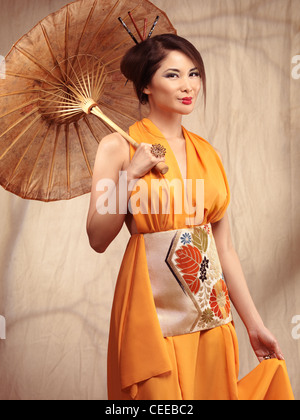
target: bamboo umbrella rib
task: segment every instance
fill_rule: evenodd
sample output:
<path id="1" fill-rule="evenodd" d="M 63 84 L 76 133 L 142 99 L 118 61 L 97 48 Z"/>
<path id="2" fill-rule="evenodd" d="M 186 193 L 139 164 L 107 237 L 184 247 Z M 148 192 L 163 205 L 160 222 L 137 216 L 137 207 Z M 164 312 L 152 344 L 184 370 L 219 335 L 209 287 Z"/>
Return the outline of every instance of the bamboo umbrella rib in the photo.
<path id="1" fill-rule="evenodd" d="M 93 64 L 91 73 L 90 75 L 91 80 L 90 82 L 91 86 L 91 90 L 92 92 L 92 87 L 94 87 L 94 71 L 95 67 Z"/>
<path id="2" fill-rule="evenodd" d="M 116 69 L 108 70 L 106 72 L 107 75 L 113 73 L 119 72 L 121 70 L 118 68 L 114 68 Z"/>
<path id="3" fill-rule="evenodd" d="M 102 61 L 99 61 L 97 67 L 97 73 L 95 75 L 96 85 L 97 87 L 97 82 L 99 79 L 100 69 L 102 68 L 101 72 L 101 76 L 103 71 L 104 71 L 104 67 L 101 62 Z M 93 85 L 94 83 L 94 67 L 93 69 Z"/>
<path id="4" fill-rule="evenodd" d="M 69 140 L 69 124 L 66 124 L 65 128 L 66 144 L 66 161 L 67 179 L 67 184 L 68 194 L 70 197 L 70 159 Z"/>
<path id="5" fill-rule="evenodd" d="M 92 69 L 92 77 L 91 75 L 92 82 L 92 86 L 96 85 L 95 84 L 95 76 L 94 69 L 95 71 L 95 66 L 93 66 Z M 98 62 L 98 66 L 99 68 L 100 61 Z"/>
<path id="6" fill-rule="evenodd" d="M 57 110 L 57 108 L 54 112 L 54 110 L 50 110 L 47 112 L 44 111 L 42 112 L 44 116 L 49 115 L 53 115 L 57 114 L 57 115 L 61 114 L 62 116 L 75 114 L 78 113 L 83 113 L 83 110 L 80 108 L 73 108 L 75 109 L 71 109 L 65 110 L 66 109 Z M 47 109 L 48 111 L 48 108 Z"/>
<path id="7" fill-rule="evenodd" d="M 80 65 L 80 61 L 78 59 L 78 63 L 81 72 L 80 79 L 83 83 L 87 97 L 89 97 L 91 96 L 91 92 L 90 75 L 90 69 L 87 65 L 87 70 L 84 71 L 81 64 Z M 85 56 L 85 60 L 87 64 L 87 56 Z"/>
<path id="8" fill-rule="evenodd" d="M 19 47 L 15 46 L 16 49 L 31 61 L 48 74 L 52 77 L 58 82 L 60 86 L 63 85 L 68 89 L 72 90 L 72 87 L 67 85 L 63 80 L 59 79 L 52 73 L 39 63 L 38 62 L 31 54 Z M 52 84 L 47 81 L 45 82 L 50 84 Z"/>
<path id="9" fill-rule="evenodd" d="M 0 119 L 9 115 L 25 107 L 32 105 L 38 101 L 38 98 L 36 98 L 26 103 L 19 105 L 19 106 L 8 111 L 4 114 L 0 115 Z"/>
<path id="10" fill-rule="evenodd" d="M 58 83 L 62 83 L 63 82 L 62 80 L 58 78 L 52 73 L 42 65 L 38 62 L 38 60 L 25 50 L 22 48 L 18 46 L 15 46 L 16 50 L 18 51 L 27 58 L 34 64 L 47 74 L 55 79 Z"/>
<path id="11" fill-rule="evenodd" d="M 83 71 L 79 60 L 77 56 L 77 61 L 81 72 L 82 80 L 83 84 L 81 84 L 80 80 L 77 75 L 76 73 L 76 76 L 78 81 L 81 87 L 83 93 L 84 92 L 85 92 L 87 99 L 90 95 L 88 91 L 84 75 L 83 76 Z"/>
<path id="12" fill-rule="evenodd" d="M 97 99 L 100 98 L 106 78 L 106 75 L 103 75 L 104 71 L 104 66 L 103 68 L 100 77 L 99 77 L 95 87 L 95 100 L 99 100 Z"/>
<path id="13" fill-rule="evenodd" d="M 91 87 L 89 71 L 88 69 L 85 71 L 83 70 L 79 60 L 77 57 L 78 64 L 80 68 L 81 74 L 82 75 L 78 75 L 75 70 L 71 63 L 69 63 L 72 68 L 74 74 L 80 87 L 79 91 L 77 86 L 70 76 L 65 73 L 66 78 L 69 79 L 68 81 L 70 84 L 66 87 L 81 101 L 91 96 Z M 102 86 L 104 81 L 102 80 L 104 71 L 104 66 L 98 62 L 97 77 L 96 94 L 100 96 Z M 57 91 L 53 91 L 56 93 L 52 93 L 50 90 L 44 91 L 46 90 L 41 89 L 42 92 L 49 93 L 50 95 L 57 96 L 63 99 L 64 103 L 66 102 L 66 98 L 61 96 L 57 94 Z M 68 102 L 78 105 L 78 102 L 73 101 L 68 97 Z M 55 87 L 55 89 L 60 90 L 63 94 L 67 93 L 61 88 Z M 84 56 L 87 63 L 88 57 Z M 102 69 L 100 77 L 99 72 L 101 68 Z M 65 82 L 62 84 L 66 86 Z M 64 73 L 63 69 L 60 70 Z"/>
<path id="14" fill-rule="evenodd" d="M 83 74 L 78 74 L 79 80 L 83 87 L 87 97 L 89 97 L 91 96 L 90 81 L 90 75 L 86 73 L 81 73 Z M 77 88 L 78 90 L 78 87 Z"/>
<path id="15" fill-rule="evenodd" d="M 120 42 L 113 47 L 108 50 L 105 54 L 100 57 L 101 60 L 108 55 L 112 53 L 110 52 L 113 51 L 120 48 L 120 47 L 128 43 L 127 39 L 124 39 L 124 40 Z M 123 57 L 124 54 L 118 57 L 119 59 Z M 115 58 L 113 61 L 112 59 L 111 63 L 115 61 Z M 106 65 L 110 63 L 110 62 L 107 62 Z M 114 28 L 117 29 L 117 26 Z M 111 33 L 108 35 L 111 36 Z M 108 38 L 108 36 L 104 37 L 107 38 Z"/>
<path id="16" fill-rule="evenodd" d="M 73 85 L 73 87 L 77 88 L 74 82 L 70 76 L 66 73 L 64 73 L 64 74 L 67 79 L 67 81 Z M 78 83 L 80 83 L 76 72 L 73 67 L 71 63 L 69 63 L 72 69 L 74 74 L 76 77 L 78 81 Z M 71 90 L 71 86 L 66 84 L 67 83 L 63 83 L 63 85 L 67 88 Z M 61 88 L 60 86 L 60 90 L 64 91 Z"/>
<path id="17" fill-rule="evenodd" d="M 61 85 L 59 86 L 55 86 L 55 90 L 51 89 L 52 90 L 48 89 L 49 90 L 40 89 L 40 93 L 41 92 L 54 96 L 62 98 L 64 100 L 66 100 L 66 97 L 64 96 L 58 95 L 57 91 L 58 92 L 62 92 L 65 96 L 66 94 L 67 92 L 63 89 Z M 63 81 L 62 84 L 66 89 L 67 89 L 73 92 L 73 93 L 77 93 L 76 86 L 72 80 L 70 79 L 69 78 L 69 82 L 73 84 L 75 87 L 75 88 L 69 85 L 66 85 Z M 71 103 L 78 104 L 76 101 L 69 98 L 68 97 L 68 101 Z"/>
<path id="18" fill-rule="evenodd" d="M 99 58 L 101 59 L 99 60 L 103 61 L 106 56 L 110 54 L 111 54 L 111 52 L 119 48 L 123 45 L 127 43 L 127 40 L 125 40 L 121 42 L 113 47 Z M 110 61 L 112 62 L 104 63 L 107 65 L 114 62 L 115 60 L 116 59 L 112 60 Z M 119 59 L 123 57 L 124 54 L 123 53 L 120 57 L 119 55 Z"/>
<path id="19" fill-rule="evenodd" d="M 54 65 L 54 66 L 58 66 L 58 67 L 60 70 L 62 77 L 63 75 L 62 70 L 58 61 L 53 51 L 49 37 L 45 28 L 43 24 L 40 21 L 40 26 L 41 28 L 45 39 L 50 53 L 51 54 Z"/>
<path id="20" fill-rule="evenodd" d="M 65 56 L 66 70 L 67 75 L 68 73 L 68 61 L 69 53 L 68 55 L 69 41 L 69 3 L 66 7 L 66 12 L 65 29 Z"/>
<path id="21" fill-rule="evenodd" d="M 82 112 L 82 109 L 79 107 L 75 106 L 71 107 L 69 106 L 67 107 L 63 105 L 48 105 L 47 107 L 43 108 L 41 108 L 41 111 L 43 115 L 56 114 L 61 113 L 65 113 L 78 111 Z"/>
<path id="22" fill-rule="evenodd" d="M 117 0 L 117 1 L 100 26 L 98 30 L 95 34 L 89 45 L 88 51 L 90 51 L 95 41 L 98 37 L 99 34 L 105 26 L 107 22 L 110 18 L 113 13 L 120 3 L 120 0 Z"/>
<path id="23" fill-rule="evenodd" d="M 30 90 L 26 89 L 22 91 L 10 92 L 4 94 L 0 94 L 0 98 L 5 97 L 13 96 L 18 95 L 32 93 L 36 93 L 40 92 L 40 89 L 32 89 Z"/>
<path id="24" fill-rule="evenodd" d="M 138 101 L 138 99 L 128 95 L 117 93 L 119 92 L 110 91 L 108 92 L 107 93 L 110 97 L 116 97 L 116 99 L 121 99 L 119 98 L 131 101 L 134 100 L 134 101 Z M 107 94 L 106 93 L 105 91 L 104 90 L 103 95 Z"/>
<path id="25" fill-rule="evenodd" d="M 125 54 L 121 54 L 121 55 L 108 62 L 105 63 L 106 66 L 108 66 L 114 63 L 115 62 L 119 62 L 121 58 L 122 59 L 124 55 Z M 119 68 L 116 68 L 118 69 L 111 70 L 111 72 L 119 71 Z M 105 55 L 101 57 L 102 60 L 104 56 L 105 58 Z"/>
<path id="26" fill-rule="evenodd" d="M 29 194 L 28 193 L 29 188 L 34 172 L 38 162 L 40 156 L 45 143 L 49 133 L 52 125 L 50 124 L 48 127 L 48 129 L 44 137 L 39 150 L 33 166 L 30 174 L 26 188 L 25 195 Z"/>
<path id="27" fill-rule="evenodd" d="M 47 80 L 31 76 L 23 74 L 14 73 L 9 71 L 6 71 L 6 76 L 16 77 L 24 79 L 32 80 L 33 81 L 47 84 L 56 88 L 61 85 L 61 81 L 59 81 L 59 84 L 56 84 Z"/>
<path id="28" fill-rule="evenodd" d="M 70 107 L 66 99 L 66 102 L 53 101 L 45 100 L 44 101 L 54 105 L 47 105 L 46 109 L 60 109 L 68 111 L 71 110 L 81 110 L 82 112 L 82 108 L 78 106 L 74 106 Z M 57 104 L 59 105 L 55 105 L 55 103 Z M 65 107 L 68 106 L 67 108 Z"/>
<path id="29" fill-rule="evenodd" d="M 61 109 L 53 108 L 52 109 L 48 107 L 49 108 L 43 109 L 41 109 L 41 112 L 43 116 L 51 115 L 54 116 L 54 115 L 61 116 L 71 115 L 75 114 L 79 114 L 83 113 L 83 110 L 80 108 L 65 108 Z"/>
<path id="30" fill-rule="evenodd" d="M 14 176 L 16 172 L 26 155 L 31 146 L 34 142 L 39 134 L 42 128 L 42 126 L 39 126 L 37 130 L 31 141 L 29 143 L 24 152 L 19 160 L 10 177 L 7 182 L 6 187 L 9 185 Z"/>
<path id="31" fill-rule="evenodd" d="M 104 71 L 105 67 L 105 66 L 99 59 L 97 67 L 96 79 L 97 81 L 99 76 L 100 70 L 103 71 Z"/>
<path id="32" fill-rule="evenodd" d="M 71 86 L 68 87 L 68 88 L 75 96 L 77 101 L 78 99 L 81 103 L 82 102 L 86 99 L 88 98 L 84 96 L 77 90 L 77 89 Z"/>
<path id="33" fill-rule="evenodd" d="M 108 109 L 117 113 L 122 116 L 124 116 L 128 118 L 133 121 L 135 121 L 137 120 L 133 117 L 125 113 L 121 112 L 116 108 L 114 108 L 103 102 L 99 101 L 99 105 L 100 105 Z"/>
<path id="34" fill-rule="evenodd" d="M 87 70 L 83 75 L 85 81 L 85 77 L 87 79 L 87 83 L 88 87 L 89 97 L 91 96 L 91 89 L 90 76 Z M 88 60 L 87 56 L 85 56 L 86 68 L 89 69 Z"/>
<path id="35" fill-rule="evenodd" d="M 64 96 L 58 95 L 57 93 L 53 93 L 49 91 L 40 90 L 50 96 L 53 96 L 57 98 L 61 98 L 62 100 L 63 101 L 53 100 L 44 98 L 40 98 L 45 102 L 48 102 L 60 104 L 69 104 L 73 106 L 78 106 L 78 101 L 73 100 Z M 62 89 L 61 91 L 64 93 L 65 93 Z"/>
<path id="36" fill-rule="evenodd" d="M 85 149 L 83 143 L 82 138 L 80 133 L 80 129 L 78 124 L 76 121 L 75 126 L 76 130 L 79 141 L 81 147 L 85 162 L 91 177 L 93 176 L 93 172 L 89 163 L 88 160 Z"/>
<path id="37" fill-rule="evenodd" d="M 57 114 L 61 114 L 61 117 L 69 117 L 73 115 L 75 115 L 79 113 L 81 113 L 83 112 L 81 108 L 79 112 L 75 110 L 73 111 L 69 110 L 71 111 L 65 111 L 63 110 L 59 111 L 55 111 L 44 113 L 42 114 L 45 115 L 50 115 Z"/>
<path id="38" fill-rule="evenodd" d="M 101 89 L 106 78 L 107 77 L 103 75 L 106 67 L 102 66 L 101 74 L 99 76 L 100 68 L 98 64 L 97 74 L 96 75 L 95 93 L 97 96 L 98 97 L 94 99 L 98 99 L 99 96 L 100 98 L 101 90 Z"/>
<path id="39" fill-rule="evenodd" d="M 42 110 L 49 109 L 59 109 L 67 111 L 77 109 L 82 109 L 79 102 L 74 102 L 65 97 L 65 100 L 58 101 L 60 100 L 53 100 L 44 98 L 43 97 L 42 102 L 46 104 L 42 104 L 40 109 Z"/>
<path id="40" fill-rule="evenodd" d="M 70 90 L 76 95 L 78 95 L 78 89 L 72 79 L 68 76 L 69 80 L 72 84 L 74 86 L 67 86 L 69 90 Z M 73 67 L 71 63 L 70 64 L 70 65 L 79 84 L 82 90 L 81 94 L 83 94 L 83 95 L 80 95 L 84 98 L 86 98 L 89 96 L 84 96 L 84 92 L 82 91 L 84 90 L 81 84 L 77 74 Z"/>
<path id="41" fill-rule="evenodd" d="M 59 133 L 60 135 L 61 125 L 57 125 L 56 128 L 56 134 L 54 146 L 51 162 L 51 166 L 50 171 L 48 184 L 47 193 L 47 199 L 49 199 L 50 190 L 53 177 L 54 166 L 57 148 Z"/>
<path id="42" fill-rule="evenodd" d="M 85 115 L 83 119 L 91 133 L 93 137 L 99 145 L 99 141 L 90 123 L 90 121 L 86 117 Z"/>
<path id="43" fill-rule="evenodd" d="M 79 104 L 78 102 L 72 101 L 72 100 L 68 98 L 64 98 L 60 96 L 57 95 L 59 99 L 61 97 L 62 99 L 61 101 L 57 100 L 55 100 L 47 99 L 47 97 L 42 99 L 42 101 L 46 103 L 57 104 L 56 106 L 55 104 L 55 108 L 58 108 L 62 106 L 66 109 L 70 107 L 70 106 L 73 108 L 77 108 Z M 47 108 L 49 108 L 49 105 L 45 104 L 46 105 L 41 104 L 41 110 L 46 107 Z M 55 94 L 54 96 L 56 96 Z"/>
<path id="44" fill-rule="evenodd" d="M 124 81 L 120 81 L 116 82 L 112 80 L 110 81 L 106 81 L 105 85 L 107 86 L 112 85 L 116 85 L 116 83 L 123 83 L 123 84 L 122 88 L 123 86 L 125 87 L 124 85 L 126 84 L 127 84 L 124 78 Z M 107 72 L 108 75 L 110 72 Z"/>
<path id="45" fill-rule="evenodd" d="M 72 116 L 72 115 L 62 115 L 61 117 L 58 117 L 59 123 L 66 123 L 66 124 L 70 122 L 71 121 L 69 121 Z M 76 114 L 73 115 L 75 118 L 76 116 Z M 79 115 L 78 113 L 77 115 Z"/>
<path id="46" fill-rule="evenodd" d="M 75 56 L 77 56 L 80 48 L 81 42 L 83 38 L 84 34 L 86 31 L 88 24 L 90 21 L 94 12 L 95 8 L 96 8 L 97 0 L 95 0 L 92 6 L 88 16 L 85 23 L 83 30 L 80 37 L 78 41 L 78 44 L 76 49 Z"/>
<path id="47" fill-rule="evenodd" d="M 95 74 L 94 70 L 98 63 L 99 66 L 98 60 L 97 58 L 97 62 L 95 61 L 96 59 L 92 57 L 89 62 L 88 66 L 87 67 L 89 71 L 88 70 L 87 76 L 90 92 L 92 92 L 93 86 L 94 88 L 96 82 L 95 79 Z"/>
<path id="48" fill-rule="evenodd" d="M 41 115 L 39 115 L 33 120 L 32 120 L 30 124 L 26 127 L 25 128 L 15 139 L 10 145 L 3 153 L 0 157 L 0 160 L 2 160 L 4 156 L 8 153 L 19 140 L 41 117 Z"/>
<path id="49" fill-rule="evenodd" d="M 38 108 L 34 108 L 31 112 L 27 114 L 18 120 L 4 131 L 4 132 L 0 134 L 0 138 L 7 134 L 8 132 L 22 122 L 27 118 L 38 111 Z"/>

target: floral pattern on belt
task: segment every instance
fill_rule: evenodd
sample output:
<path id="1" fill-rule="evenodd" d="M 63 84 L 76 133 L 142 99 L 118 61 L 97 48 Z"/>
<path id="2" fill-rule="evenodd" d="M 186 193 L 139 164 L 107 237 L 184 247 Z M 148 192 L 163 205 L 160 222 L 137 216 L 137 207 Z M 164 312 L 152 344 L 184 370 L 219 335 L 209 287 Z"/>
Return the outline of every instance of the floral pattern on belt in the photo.
<path id="1" fill-rule="evenodd" d="M 225 283 L 221 278 L 215 285 L 211 294 L 210 299 L 210 306 L 212 309 L 214 313 L 218 318 L 225 319 L 230 315 L 230 307 L 231 307 L 227 288 Z"/>
<path id="2" fill-rule="evenodd" d="M 189 229 L 185 229 L 178 231 L 170 247 L 166 262 L 180 285 L 184 293 L 190 297 L 194 304 L 198 312 L 198 317 L 192 328 L 208 329 L 226 321 L 232 321 L 230 300 L 227 288 L 222 271 L 214 239 L 210 224 Z"/>

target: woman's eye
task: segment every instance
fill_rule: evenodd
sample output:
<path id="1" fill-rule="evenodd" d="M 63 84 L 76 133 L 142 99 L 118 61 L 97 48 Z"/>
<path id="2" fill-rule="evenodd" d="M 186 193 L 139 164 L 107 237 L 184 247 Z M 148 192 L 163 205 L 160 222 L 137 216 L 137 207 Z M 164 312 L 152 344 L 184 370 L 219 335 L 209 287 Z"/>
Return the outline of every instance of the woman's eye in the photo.
<path id="1" fill-rule="evenodd" d="M 165 76 L 168 78 L 174 78 L 174 79 L 178 77 L 178 74 L 174 73 L 170 73 Z"/>
<path id="2" fill-rule="evenodd" d="M 192 77 L 200 77 L 200 73 L 198 72 L 194 72 L 189 75 Z"/>

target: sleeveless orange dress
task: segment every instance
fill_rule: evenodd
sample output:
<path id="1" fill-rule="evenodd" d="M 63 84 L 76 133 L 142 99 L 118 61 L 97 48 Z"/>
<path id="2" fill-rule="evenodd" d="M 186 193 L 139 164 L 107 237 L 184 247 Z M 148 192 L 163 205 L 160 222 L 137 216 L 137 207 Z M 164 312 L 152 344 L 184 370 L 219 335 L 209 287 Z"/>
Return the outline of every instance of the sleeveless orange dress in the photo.
<path id="1" fill-rule="evenodd" d="M 182 176 L 175 156 L 167 141 L 155 125 L 148 119 L 144 119 L 130 127 L 129 134 L 139 143 L 159 143 L 167 149 L 166 160 L 170 172 L 163 176 L 152 170 L 142 178 L 148 187 L 149 195 L 140 206 L 149 209 L 133 215 L 139 233 L 131 236 L 123 260 L 117 281 L 112 311 L 108 351 L 108 399 L 113 400 L 260 400 L 294 399 L 284 360 L 271 359 L 263 361 L 242 380 L 238 380 L 239 365 L 238 344 L 233 322 L 212 329 L 168 337 L 163 336 L 157 313 L 149 276 L 145 246 L 144 234 L 162 232 L 191 227 L 185 209 L 179 214 L 173 211 L 175 201 L 185 197 L 174 196 L 173 188 L 169 190 L 169 212 L 153 211 L 151 200 L 151 179 L 164 178 L 170 181 L 176 179 L 183 183 Z M 187 179 L 193 180 L 193 187 L 197 179 L 204 179 L 204 214 L 203 225 L 217 222 L 224 216 L 230 200 L 230 193 L 224 168 L 216 152 L 208 142 L 182 128 L 186 142 L 187 164 Z M 196 205 L 195 192 L 193 188 L 192 205 Z M 131 158 L 135 151 L 131 146 Z"/>

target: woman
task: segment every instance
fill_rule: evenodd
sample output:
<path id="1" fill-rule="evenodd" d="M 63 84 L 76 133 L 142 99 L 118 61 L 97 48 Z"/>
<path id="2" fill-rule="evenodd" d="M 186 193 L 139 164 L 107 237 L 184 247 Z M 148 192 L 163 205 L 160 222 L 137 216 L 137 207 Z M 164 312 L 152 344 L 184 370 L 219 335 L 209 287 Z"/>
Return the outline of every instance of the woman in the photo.
<path id="1" fill-rule="evenodd" d="M 168 34 L 154 37 L 132 48 L 123 59 L 121 69 L 126 78 L 133 82 L 140 102 L 150 106 L 149 116 L 129 128 L 129 133 L 140 145 L 136 151 L 118 134 L 111 134 L 101 141 L 96 159 L 87 229 L 91 245 L 95 251 L 103 253 L 119 232 L 125 221 L 131 235 L 124 257 L 117 282 L 112 313 L 108 357 L 108 399 L 293 399 L 283 355 L 275 338 L 264 325 L 250 296 L 239 260 L 232 244 L 227 209 L 230 195 L 225 172 L 219 155 L 208 142 L 184 129 L 181 124 L 183 116 L 193 112 L 199 92 L 206 94 L 205 68 L 199 52 L 186 39 Z M 238 382 L 238 345 L 231 315 L 228 291 L 230 298 L 247 329 L 251 344 L 261 364 L 242 380 Z M 169 166 L 169 172 L 162 176 L 154 167 L 163 161 Z M 105 207 L 111 199 L 118 211 L 105 213 Z M 114 180 L 110 190 L 98 187 L 106 179 Z M 201 193 L 201 184 L 196 182 L 204 179 L 204 198 Z"/>

